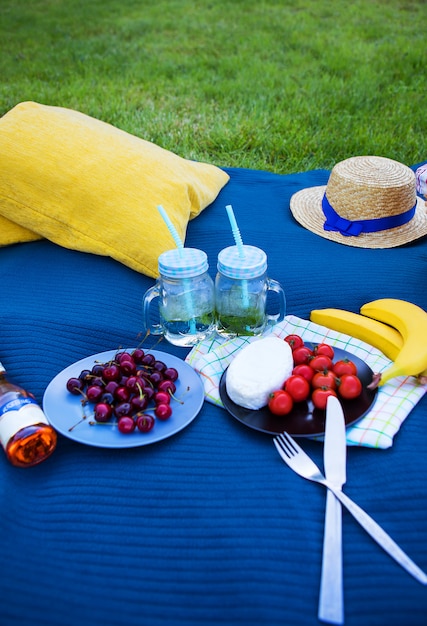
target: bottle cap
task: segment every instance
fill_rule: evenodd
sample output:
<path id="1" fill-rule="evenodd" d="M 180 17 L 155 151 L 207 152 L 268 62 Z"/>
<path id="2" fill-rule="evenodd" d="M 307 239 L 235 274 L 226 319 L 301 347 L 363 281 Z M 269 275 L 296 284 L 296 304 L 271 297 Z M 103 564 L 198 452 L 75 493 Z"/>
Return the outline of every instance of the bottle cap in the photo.
<path id="1" fill-rule="evenodd" d="M 161 275 L 171 278 L 190 278 L 205 273 L 208 269 L 208 262 L 206 253 L 201 250 L 190 248 L 168 250 L 160 255 L 158 261 L 158 268 Z"/>
<path id="2" fill-rule="evenodd" d="M 237 246 L 231 246 L 221 250 L 218 256 L 218 262 L 217 267 L 219 272 L 227 277 L 237 279 L 249 279 L 261 276 L 267 271 L 267 256 L 264 251 L 256 247 L 248 245 L 243 245 L 244 256 L 241 256 L 241 253 Z"/>

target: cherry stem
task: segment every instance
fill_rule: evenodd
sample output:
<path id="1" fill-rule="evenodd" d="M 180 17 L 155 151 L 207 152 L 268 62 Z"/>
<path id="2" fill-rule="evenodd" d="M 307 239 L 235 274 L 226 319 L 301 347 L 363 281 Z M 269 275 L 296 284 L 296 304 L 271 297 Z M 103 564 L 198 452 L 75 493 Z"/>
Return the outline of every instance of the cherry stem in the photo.
<path id="1" fill-rule="evenodd" d="M 165 337 L 161 336 L 160 337 L 154 344 L 151 349 L 155 348 L 158 344 L 162 342 L 164 338 Z"/>
<path id="2" fill-rule="evenodd" d="M 172 399 L 182 405 L 184 404 L 184 400 L 181 399 L 190 391 L 190 387 L 188 385 L 186 389 L 183 393 L 179 398 L 174 395 L 171 390 L 168 390 L 168 392 Z"/>
<path id="3" fill-rule="evenodd" d="M 68 432 L 70 432 L 78 425 L 87 419 L 87 416 L 84 411 L 84 405 L 82 405 L 82 418 L 76 423 L 68 429 Z"/>
<path id="4" fill-rule="evenodd" d="M 150 330 L 147 330 L 143 338 L 137 346 L 137 348 L 140 348 L 144 343 L 150 334 Z M 139 338 L 141 335 L 142 334 L 139 334 Z"/>

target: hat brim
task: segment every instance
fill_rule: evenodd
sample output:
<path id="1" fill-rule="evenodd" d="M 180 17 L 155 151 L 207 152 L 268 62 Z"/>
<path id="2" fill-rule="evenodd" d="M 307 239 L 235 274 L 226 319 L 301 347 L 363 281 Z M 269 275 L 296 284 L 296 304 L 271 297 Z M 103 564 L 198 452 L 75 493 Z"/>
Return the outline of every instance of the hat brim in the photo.
<path id="1" fill-rule="evenodd" d="M 417 196 L 417 202 L 415 215 L 407 224 L 390 229 L 371 233 L 362 233 L 357 236 L 345 236 L 338 232 L 324 230 L 325 217 L 322 208 L 322 199 L 327 186 L 319 186 L 301 190 L 292 195 L 290 202 L 290 209 L 295 219 L 308 230 L 322 237 L 348 246 L 368 248 L 389 248 L 401 246 L 427 235 L 427 211 L 426 202 Z"/>

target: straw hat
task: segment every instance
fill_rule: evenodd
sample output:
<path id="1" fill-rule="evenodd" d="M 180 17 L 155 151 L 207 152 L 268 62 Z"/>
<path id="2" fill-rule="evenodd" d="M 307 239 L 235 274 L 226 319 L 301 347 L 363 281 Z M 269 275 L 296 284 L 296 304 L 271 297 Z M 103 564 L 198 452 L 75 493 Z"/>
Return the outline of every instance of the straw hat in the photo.
<path id="1" fill-rule="evenodd" d="M 301 190 L 291 197 L 290 208 L 295 219 L 307 229 L 327 239 L 355 247 L 374 248 L 389 248 L 403 245 L 427 234 L 427 213 L 425 202 L 416 195 L 416 180 L 414 172 L 407 166 L 388 158 L 373 156 L 356 156 L 343 161 L 335 165 L 326 186 L 314 187 Z"/>

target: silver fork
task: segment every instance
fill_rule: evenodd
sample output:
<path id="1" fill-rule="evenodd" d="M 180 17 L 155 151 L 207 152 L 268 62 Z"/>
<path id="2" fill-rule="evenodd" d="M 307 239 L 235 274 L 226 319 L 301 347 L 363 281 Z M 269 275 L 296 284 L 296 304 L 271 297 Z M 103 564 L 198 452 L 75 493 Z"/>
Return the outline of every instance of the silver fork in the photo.
<path id="1" fill-rule="evenodd" d="M 321 484 L 330 489 L 367 532 L 379 545 L 409 573 L 421 583 L 427 585 L 427 576 L 377 523 L 361 508 L 345 494 L 326 479 L 317 466 L 291 436 L 284 432 L 273 439 L 274 443 L 281 457 L 292 470 L 302 477 L 314 482 Z"/>

